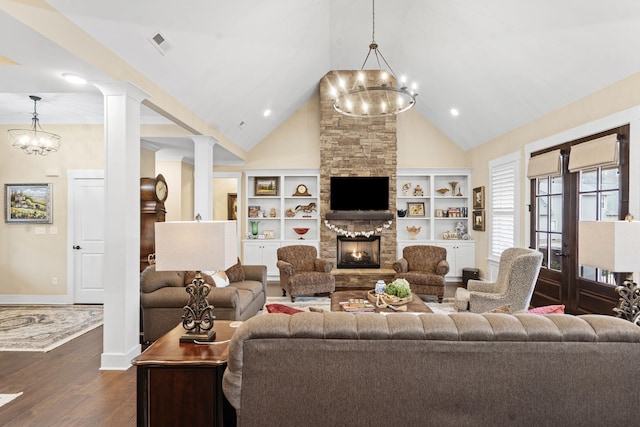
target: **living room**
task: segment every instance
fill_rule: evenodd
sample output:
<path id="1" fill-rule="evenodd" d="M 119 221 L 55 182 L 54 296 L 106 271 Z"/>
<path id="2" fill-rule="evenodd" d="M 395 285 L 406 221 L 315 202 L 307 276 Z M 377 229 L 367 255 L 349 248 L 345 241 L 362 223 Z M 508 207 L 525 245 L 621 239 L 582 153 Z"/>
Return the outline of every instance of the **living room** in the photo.
<path id="1" fill-rule="evenodd" d="M 531 244 L 529 206 L 530 182 L 526 175 L 529 158 L 532 153 L 628 124 L 631 128 L 629 146 L 629 211 L 640 216 L 640 149 L 635 139 L 640 113 L 640 74 L 636 70 L 610 82 L 604 82 L 593 90 L 574 94 L 570 102 L 560 102 L 553 108 L 524 122 L 515 123 L 506 131 L 473 148 L 464 149 L 415 109 L 397 117 L 397 168 L 466 168 L 472 171 L 470 188 L 490 186 L 489 165 L 498 159 L 513 155 L 519 165 L 517 180 L 520 199 L 515 240 L 519 246 L 526 247 Z M 0 180 L 2 184 L 53 182 L 53 224 L 33 225 L 0 224 L 1 241 L 0 262 L 4 276 L 0 284 L 0 303 L 66 303 L 73 291 L 69 278 L 70 248 L 68 237 L 71 225 L 68 221 L 68 170 L 100 170 L 106 168 L 104 124 L 59 124 L 48 120 L 46 110 L 40 111 L 44 129 L 64 136 L 60 152 L 44 157 L 27 156 L 7 144 L 0 145 Z M 320 129 L 320 93 L 315 91 L 288 117 L 249 150 L 230 148 L 243 164 L 214 165 L 214 176 L 241 175 L 249 170 L 318 170 L 321 162 Z M 172 112 L 189 130 L 174 124 L 143 124 L 140 128 L 140 138 L 189 138 L 194 129 L 205 135 L 218 135 L 219 130 L 211 131 L 209 126 L 176 107 Z M 476 243 L 475 264 L 484 278 L 490 276 L 491 262 L 497 262 L 490 252 L 491 229 L 472 232 Z M 162 172 L 153 150 L 143 147 L 139 149 L 140 176 L 150 177 Z M 185 203 L 181 210 L 179 219 L 192 219 L 194 215 L 192 203 Z M 12 117 L 11 121 L 3 120 L 0 134 L 25 122 Z M 179 184 L 169 183 L 169 194 L 179 194 L 178 186 L 194 184 L 188 177 Z M 172 166 L 190 171 L 192 164 L 181 160 L 169 160 Z M 417 102 L 429 104 L 429 93 L 422 89 Z M 138 215 L 138 206 L 121 214 L 132 218 Z M 504 120 L 498 108 L 492 112 L 492 121 Z M 511 109 L 534 100 L 515 99 Z M 353 67 L 360 65 L 361 55 L 356 54 Z M 492 212 L 487 209 L 486 223 L 491 224 Z M 223 146 L 229 147 L 227 138 L 219 137 Z M 134 188 L 127 194 L 137 196 L 138 188 Z M 168 111 L 177 106 L 167 101 Z M 488 105 L 480 104 L 474 107 L 489 109 Z M 601 61 L 592 57 L 586 64 Z M 127 357 L 129 348 L 119 350 Z M 365 22 L 370 25 L 370 15 L 366 14 Z M 156 92 L 156 99 L 162 99 L 162 93 Z M 113 336 L 119 336 L 123 331 L 117 330 Z M 488 119 L 485 126 L 489 127 L 493 124 Z M 129 316 L 135 316 L 129 307 Z M 119 167 L 126 168 L 123 160 Z M 240 177 L 239 188 L 244 185 Z"/>

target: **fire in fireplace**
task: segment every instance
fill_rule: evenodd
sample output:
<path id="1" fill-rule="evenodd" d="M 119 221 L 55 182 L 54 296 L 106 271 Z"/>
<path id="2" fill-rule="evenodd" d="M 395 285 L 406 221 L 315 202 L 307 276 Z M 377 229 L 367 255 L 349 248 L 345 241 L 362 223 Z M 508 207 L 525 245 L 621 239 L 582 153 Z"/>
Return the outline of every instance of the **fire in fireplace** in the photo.
<path id="1" fill-rule="evenodd" d="M 355 237 L 337 236 L 337 268 L 380 268 L 380 236 L 362 237 Z"/>

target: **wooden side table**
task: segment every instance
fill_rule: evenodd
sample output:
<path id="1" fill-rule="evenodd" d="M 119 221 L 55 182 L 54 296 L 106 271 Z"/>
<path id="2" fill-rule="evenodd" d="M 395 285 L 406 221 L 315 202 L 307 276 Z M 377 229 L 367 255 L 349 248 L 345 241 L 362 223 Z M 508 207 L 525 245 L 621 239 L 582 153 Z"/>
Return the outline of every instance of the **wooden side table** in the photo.
<path id="1" fill-rule="evenodd" d="M 137 426 L 174 426 L 179 425 L 202 426 L 235 426 L 236 420 L 235 410 L 227 401 L 222 392 L 222 378 L 228 358 L 228 343 L 236 329 L 229 326 L 232 322 L 219 320 L 214 323 L 216 338 L 214 342 L 205 344 L 181 343 L 179 338 L 185 333 L 181 324 L 160 338 L 133 360 L 132 364 L 137 367 Z"/>

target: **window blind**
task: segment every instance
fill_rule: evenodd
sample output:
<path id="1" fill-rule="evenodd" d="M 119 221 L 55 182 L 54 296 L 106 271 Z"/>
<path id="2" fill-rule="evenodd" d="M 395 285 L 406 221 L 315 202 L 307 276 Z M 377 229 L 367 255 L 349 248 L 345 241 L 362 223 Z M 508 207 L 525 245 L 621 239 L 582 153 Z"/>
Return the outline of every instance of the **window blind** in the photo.
<path id="1" fill-rule="evenodd" d="M 491 196 L 491 233 L 490 256 L 499 258 L 503 251 L 508 248 L 515 246 L 515 232 L 517 184 L 517 164 L 514 159 L 505 163 L 493 165 L 490 170 Z"/>
<path id="2" fill-rule="evenodd" d="M 597 167 L 618 166 L 619 162 L 619 146 L 616 134 L 610 135 L 572 146 L 569 158 L 569 163 L 568 167 L 570 172 L 592 169 Z"/>
<path id="3" fill-rule="evenodd" d="M 535 156 L 530 158 L 528 165 L 527 174 L 528 179 L 545 176 L 557 176 L 561 174 L 562 168 L 562 163 L 561 150 L 559 149 L 550 152 Z"/>

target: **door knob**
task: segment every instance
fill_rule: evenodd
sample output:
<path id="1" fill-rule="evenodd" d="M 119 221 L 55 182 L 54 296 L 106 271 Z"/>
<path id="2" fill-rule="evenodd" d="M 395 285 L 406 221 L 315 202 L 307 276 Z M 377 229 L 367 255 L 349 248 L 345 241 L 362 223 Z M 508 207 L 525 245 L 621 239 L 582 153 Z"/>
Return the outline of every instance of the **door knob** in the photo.
<path id="1" fill-rule="evenodd" d="M 74 245 L 73 248 L 73 249 L 78 250 L 82 248 L 78 245 Z"/>

